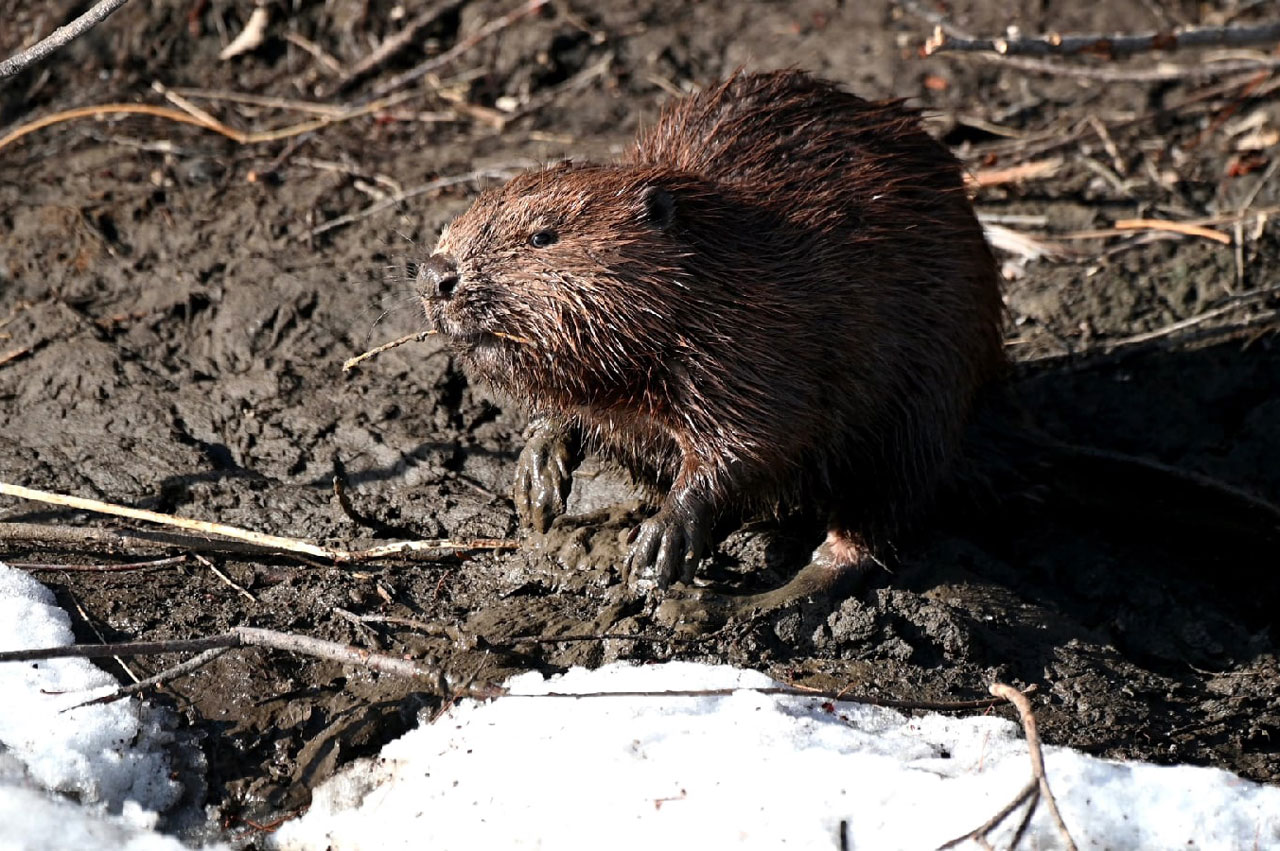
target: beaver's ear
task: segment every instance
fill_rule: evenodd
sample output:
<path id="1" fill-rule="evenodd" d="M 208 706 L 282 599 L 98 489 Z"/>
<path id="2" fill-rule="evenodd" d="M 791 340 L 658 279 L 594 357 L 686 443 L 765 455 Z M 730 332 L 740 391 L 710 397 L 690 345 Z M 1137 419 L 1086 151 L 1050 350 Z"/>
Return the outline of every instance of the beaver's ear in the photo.
<path id="1" fill-rule="evenodd" d="M 656 229 L 664 230 L 670 227 L 674 220 L 675 214 L 675 200 L 672 194 L 665 188 L 654 185 L 645 186 L 641 193 L 644 221 Z"/>

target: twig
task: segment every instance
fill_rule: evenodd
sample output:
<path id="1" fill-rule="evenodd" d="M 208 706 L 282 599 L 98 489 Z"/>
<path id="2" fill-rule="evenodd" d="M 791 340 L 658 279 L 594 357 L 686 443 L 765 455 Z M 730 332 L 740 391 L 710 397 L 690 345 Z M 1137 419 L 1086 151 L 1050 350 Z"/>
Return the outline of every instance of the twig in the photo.
<path id="1" fill-rule="evenodd" d="M 217 648 L 264 647 L 327 659 L 390 675 L 427 680 L 441 684 L 445 681 L 441 672 L 401 657 L 371 653 L 364 649 L 306 636 L 253 627 L 235 627 L 225 633 L 201 638 L 91 645 L 79 645 L 21 650 L 0 651 L 0 662 L 31 661 L 59 658 L 101 658 L 187 652 L 201 652 Z"/>
<path id="2" fill-rule="evenodd" d="M 1228 303 L 1201 313 L 1169 324 L 1153 330 L 1131 335 L 1110 341 L 1105 344 L 1105 350 L 1114 350 L 1121 347 L 1147 342 L 1169 336 L 1223 316 L 1260 299 L 1276 294 L 1278 287 L 1265 290 L 1241 294 L 1232 298 Z"/>
<path id="3" fill-rule="evenodd" d="M 204 566 L 227 585 L 252 602 L 257 603 L 258 598 L 242 586 L 237 583 L 219 568 L 209 559 L 202 555 L 193 553 L 192 556 L 195 560 Z"/>
<path id="4" fill-rule="evenodd" d="M 245 104 L 247 106 L 259 106 L 271 109 L 284 109 L 316 115 L 322 115 L 332 118 L 340 118 L 347 112 L 347 107 L 290 98 L 269 97 L 265 95 L 256 95 L 245 92 L 225 92 L 212 89 L 196 89 L 176 86 L 164 90 L 186 98 L 199 98 Z"/>
<path id="5" fill-rule="evenodd" d="M 375 88 L 370 96 L 375 98 L 382 97 L 406 87 L 425 76 L 446 66 L 466 51 L 524 17 L 537 11 L 547 4 L 550 0 L 527 0 L 518 7 L 505 15 L 486 24 L 475 33 L 439 55 L 423 62 L 411 69 L 396 76 Z"/>
<path id="6" fill-rule="evenodd" d="M 1 366 L 18 359 L 28 354 L 33 350 L 33 346 L 26 346 L 13 349 L 0 355 L 0 366 Z"/>
<path id="7" fill-rule="evenodd" d="M 297 239 L 301 241 L 307 240 L 331 230 L 348 225 L 395 206 L 410 198 L 449 187 L 485 178 L 509 178 L 522 169 L 511 167 L 482 169 L 459 175 L 444 177 L 410 189 L 399 192 L 354 213 L 335 218 L 300 234 Z"/>
<path id="8" fill-rule="evenodd" d="M 354 551 L 324 547 L 296 539 L 256 532 L 223 524 L 196 520 L 84 498 L 37 490 L 0 482 L 0 493 L 35 501 L 164 525 L 202 534 L 215 535 L 247 543 L 275 552 L 291 553 L 329 560 L 339 564 L 366 561 L 419 553 L 435 553 L 477 549 L 507 549 L 519 547 L 517 542 L 503 539 L 470 539 L 462 541 L 443 539 L 396 542 L 364 550 Z"/>
<path id="9" fill-rule="evenodd" d="M 105 573 L 157 569 L 185 563 L 189 558 L 185 555 L 138 562 L 132 562 L 124 564 L 64 564 L 9 561 L 5 562 L 11 567 L 31 572 L 55 571 L 60 572 L 98 572 Z"/>
<path id="10" fill-rule="evenodd" d="M 1171 232 L 1208 239 L 1224 244 L 1230 244 L 1233 239 L 1228 235 L 1204 226 L 1182 222 L 1158 219 L 1124 219 L 1115 221 L 1114 226 L 1117 230 L 1125 231 L 1130 230 L 1157 230 Z"/>
<path id="11" fill-rule="evenodd" d="M 363 362 L 393 348 L 415 341 L 422 342 L 427 336 L 438 333 L 435 329 L 432 329 L 407 335 L 369 350 L 344 362 L 342 366 L 342 372 L 348 372 Z"/>
<path id="12" fill-rule="evenodd" d="M 1026 72 L 1094 80 L 1104 82 L 1127 82 L 1148 83 L 1178 81 L 1191 82 L 1233 74 L 1262 71 L 1280 68 L 1280 58 L 1272 57 L 1254 59 L 1213 62 L 1199 64 L 1161 65 L 1151 68 L 1134 69 L 1119 67 L 1076 66 L 1023 56 L 1008 56 L 979 53 L 973 55 L 998 64 L 1004 68 Z"/>
<path id="13" fill-rule="evenodd" d="M 178 665 L 164 670 L 152 676 L 121 687 L 105 695 L 69 707 L 63 712 L 84 706 L 110 703 L 172 680 L 195 671 L 226 653 L 231 648 L 223 647 L 215 647 Z"/>
<path id="14" fill-rule="evenodd" d="M 216 648 L 233 648 L 247 646 L 267 647 L 355 665 L 390 675 L 434 680 L 439 684 L 444 679 L 440 672 L 403 657 L 371 653 L 363 649 L 311 637 L 260 628 L 235 627 L 225 633 L 194 639 L 177 639 L 0 651 L 0 663 L 38 661 L 56 658 L 103 658 L 207 651 Z M 822 691 L 783 686 L 641 691 L 616 691 L 573 693 L 550 692 L 537 695 L 505 695 L 509 697 L 572 699 L 623 697 L 708 697 L 729 696 L 745 691 L 767 695 L 825 699 L 901 709 L 936 711 L 961 711 L 992 707 L 1005 701 L 1003 697 L 938 702 L 904 701 L 849 694 L 843 691 Z M 465 692 L 441 690 L 441 694 L 464 697 L 490 698 L 502 693 L 492 687 Z M 357 615 L 354 619 L 365 622 L 397 622 L 401 619 Z M 438 634 L 454 638 L 449 629 Z"/>
<path id="15" fill-rule="evenodd" d="M 334 57 L 314 42 L 306 38 L 296 31 L 289 30 L 284 33 L 284 39 L 310 55 L 332 74 L 339 75 L 343 72 L 342 64 Z"/>
<path id="16" fill-rule="evenodd" d="M 144 114 L 165 118 L 172 121 L 194 125 L 223 135 L 242 145 L 247 145 L 279 140 L 303 134 L 380 110 L 405 100 L 411 95 L 407 94 L 374 102 L 332 115 L 274 130 L 246 133 L 234 129 L 189 104 L 184 111 L 148 104 L 111 103 L 62 111 L 39 119 L 17 128 L 0 139 L 0 150 L 32 132 L 55 124 L 80 118 L 112 114 Z M 172 99 L 173 93 L 160 85 L 159 89 Z"/>
<path id="17" fill-rule="evenodd" d="M 338 91 L 345 89 L 415 41 L 420 31 L 460 5 L 460 0 L 442 0 L 431 5 L 417 14 L 397 33 L 387 38 L 375 49 L 341 75 L 333 90 Z"/>
<path id="18" fill-rule="evenodd" d="M 1014 705 L 1018 712 L 1027 741 L 1032 768 L 1032 778 L 1006 806 L 977 828 L 938 847 L 940 851 L 954 847 L 970 839 L 987 846 L 987 836 L 1022 804 L 1029 801 L 1028 810 L 1015 828 L 1010 847 L 1016 847 L 1042 797 L 1046 803 L 1050 813 L 1064 840 L 1069 851 L 1076 851 L 1076 846 L 1062 818 L 1049 786 L 1044 766 L 1042 749 L 1030 703 L 1025 694 L 1004 683 L 992 683 L 989 689 L 993 695 Z"/>
<path id="19" fill-rule="evenodd" d="M 994 169 L 980 169 L 966 174 L 965 181 L 970 188 L 980 188 L 1048 177 L 1052 177 L 1063 164 L 1063 157 L 1052 157 L 1040 160 L 1035 160 L 1004 168 Z"/>
<path id="20" fill-rule="evenodd" d="M 94 549 L 112 554 L 136 554 L 140 551 L 151 552 L 169 552 L 182 548 L 183 544 L 170 541 L 160 541 L 139 535 L 103 529 L 16 522 L 0 522 L 0 544 L 22 544 L 81 552 L 88 549 Z"/>
<path id="21" fill-rule="evenodd" d="M 17 74 L 28 66 L 44 58 L 79 37 L 104 20 L 111 14 L 125 4 L 129 0 L 101 0 L 86 12 L 67 25 L 57 28 L 54 32 L 31 47 L 0 63 L 0 79 Z"/>
<path id="22" fill-rule="evenodd" d="M 1013 704 L 1018 711 L 1027 740 L 1033 775 L 1038 781 L 1039 788 L 1054 821 L 1062 835 L 1069 851 L 1075 851 L 1076 846 L 1058 808 L 1048 782 L 1045 770 L 1041 745 L 1037 732 L 1035 718 L 1029 701 L 1025 694 L 1006 684 L 996 682 L 988 688 L 994 696 L 1001 697 Z"/>
<path id="23" fill-rule="evenodd" d="M 998 38 L 987 39 L 958 37 L 948 33 L 939 25 L 922 50 L 926 56 L 945 51 L 990 52 L 1008 56 L 1017 55 L 1057 56 L 1089 54 L 1117 57 L 1152 51 L 1169 51 L 1186 48 L 1272 44 L 1280 39 L 1280 21 L 1272 21 L 1257 25 L 1229 27 L 1201 27 L 1133 34 L 1116 34 L 1064 35 L 1053 33 L 1044 36 L 1014 39 Z"/>

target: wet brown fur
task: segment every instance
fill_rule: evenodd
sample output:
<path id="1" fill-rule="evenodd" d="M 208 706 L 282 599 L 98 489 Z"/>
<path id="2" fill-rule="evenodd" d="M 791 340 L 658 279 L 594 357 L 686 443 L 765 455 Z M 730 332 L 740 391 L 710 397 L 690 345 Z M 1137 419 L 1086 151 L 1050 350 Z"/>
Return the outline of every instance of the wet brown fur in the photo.
<path id="1" fill-rule="evenodd" d="M 716 510 L 768 508 L 801 499 L 828 508 L 837 525 L 879 541 L 927 501 L 953 456 L 976 389 L 1002 367 L 1000 299 L 994 262 L 964 190 L 960 166 L 949 152 L 920 128 L 917 112 L 896 101 L 869 102 L 801 72 L 741 74 L 669 106 L 619 164 L 562 164 L 525 174 L 485 194 L 445 231 L 437 249 L 457 262 L 460 284 L 449 303 L 427 303 L 433 322 L 462 342 L 463 360 L 472 372 L 542 415 L 568 422 L 593 446 L 655 486 L 688 488 Z M 556 244 L 536 249 L 527 241 L 539 229 L 558 233 Z"/>

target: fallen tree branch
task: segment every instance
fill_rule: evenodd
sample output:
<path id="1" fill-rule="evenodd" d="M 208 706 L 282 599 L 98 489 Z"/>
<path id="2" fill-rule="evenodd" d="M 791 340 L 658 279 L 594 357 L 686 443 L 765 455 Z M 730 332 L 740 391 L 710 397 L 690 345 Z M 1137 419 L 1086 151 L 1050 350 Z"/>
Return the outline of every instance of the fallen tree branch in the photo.
<path id="1" fill-rule="evenodd" d="M 0 78 L 13 76 L 32 64 L 41 60 L 82 35 L 104 20 L 115 11 L 124 5 L 129 0 L 101 0 L 70 23 L 58 28 L 51 34 L 26 50 L 20 52 L 0 63 Z"/>
<path id="2" fill-rule="evenodd" d="M 1030 702 L 1024 693 L 1008 685 L 997 682 L 988 687 L 992 694 L 1010 703 L 1017 709 L 1027 741 L 1032 768 L 1032 777 L 1013 799 L 991 818 L 975 829 L 939 846 L 939 851 L 952 848 L 970 839 L 989 848 L 988 835 L 1025 802 L 1029 802 L 1027 810 L 1015 829 L 1009 848 L 1015 848 L 1021 839 L 1039 802 L 1043 798 L 1068 850 L 1076 851 L 1076 846 L 1062 817 L 1048 783 L 1044 765 L 1042 748 Z"/>
<path id="3" fill-rule="evenodd" d="M 1146 52 L 1208 47 L 1270 45 L 1280 40 L 1280 20 L 1249 26 L 1199 27 L 1131 34 L 1111 34 L 1067 35 L 1052 33 L 1042 36 L 1022 38 L 969 38 L 957 36 L 939 25 L 924 45 L 923 52 L 926 56 L 941 52 L 992 52 L 1003 55 L 1067 56 L 1085 54 L 1099 55 L 1113 58 Z"/>

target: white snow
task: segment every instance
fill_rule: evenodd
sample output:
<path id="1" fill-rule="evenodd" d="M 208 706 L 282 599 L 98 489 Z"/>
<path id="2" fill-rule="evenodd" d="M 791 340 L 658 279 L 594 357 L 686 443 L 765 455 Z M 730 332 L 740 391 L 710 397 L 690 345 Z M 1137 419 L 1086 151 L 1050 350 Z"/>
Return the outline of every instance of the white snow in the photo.
<path id="1" fill-rule="evenodd" d="M 58 659 L 38 662 L 0 663 L 0 828 L 0 849 L 128 849 L 135 851 L 184 847 L 179 842 L 152 832 L 157 813 L 175 804 L 182 788 L 169 777 L 170 763 L 165 747 L 172 741 L 161 713 L 134 699 L 68 709 L 119 686 L 111 676 L 84 659 Z M 46 588 L 25 573 L 0 563 L 0 650 L 69 645 L 73 640 L 69 619 Z"/>
<path id="2" fill-rule="evenodd" d="M 751 690 L 776 684 L 758 672 L 684 662 L 644 667 L 613 665 L 594 671 L 577 669 L 548 681 L 533 673 L 509 681 L 512 695 L 482 704 L 468 701 L 387 746 L 377 759 L 359 761 L 318 789 L 310 811 L 275 835 L 279 848 L 292 850 L 545 848 L 556 849 L 768 848 L 838 849 L 843 830 L 849 849 L 932 848 L 979 825 L 1008 802 L 1030 777 L 1027 753 L 1019 726 L 995 717 L 908 716 L 891 710 L 806 697 L 770 696 Z M 153 713 L 137 700 L 59 711 L 114 686 L 108 676 L 81 659 L 0 665 L 0 851 L 62 849 L 150 851 L 184 846 L 151 830 L 157 815 L 181 792 L 168 777 L 167 737 Z M 1280 788 L 1260 786 L 1219 770 L 1109 762 L 1059 748 L 1046 749 L 1047 771 L 1063 814 L 1080 848 L 1280 848 Z M 46 589 L 19 571 L 0 565 L 0 649 L 69 644 L 69 622 Z M 1060 837 L 1041 807 L 1021 848 L 1061 848 Z M 546 694 L 684 690 L 735 689 L 728 696 L 613 696 L 551 697 Z M 994 836 L 998 845 L 1007 844 L 1008 826 Z"/>
<path id="3" fill-rule="evenodd" d="M 468 702 L 384 748 L 379 758 L 355 766 L 317 790 L 311 810 L 276 834 L 280 849 L 525 848 L 569 849 L 754 848 L 838 849 L 843 820 L 849 849 L 932 848 L 981 824 L 1014 797 L 1031 776 L 1026 747 L 1017 724 L 993 717 L 909 717 L 891 710 L 812 698 L 775 697 L 744 689 L 723 697 L 505 697 L 483 705 Z M 1047 749 L 1047 771 L 1064 817 L 1080 848 L 1260 848 L 1280 846 L 1280 789 L 1252 784 L 1220 770 L 1109 762 L 1059 748 Z M 576 669 L 547 683 L 534 673 L 509 682 L 515 694 L 739 688 L 777 685 L 761 673 L 684 663 L 643 667 L 614 665 L 594 671 Z M 1061 837 L 1042 806 L 1023 848 L 1061 848 Z"/>

